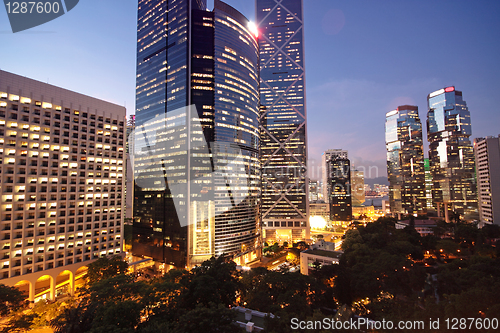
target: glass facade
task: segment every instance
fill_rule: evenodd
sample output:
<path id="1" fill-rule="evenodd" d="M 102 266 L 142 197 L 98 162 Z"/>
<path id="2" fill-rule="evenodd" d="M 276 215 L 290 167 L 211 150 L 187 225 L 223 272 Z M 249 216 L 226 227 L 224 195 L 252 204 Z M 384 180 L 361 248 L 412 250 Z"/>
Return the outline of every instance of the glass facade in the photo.
<path id="1" fill-rule="evenodd" d="M 244 263 L 254 258 L 260 234 L 257 219 L 258 176 L 259 168 L 257 157 L 258 135 L 257 43 L 239 12 L 217 0 L 214 12 L 206 11 L 206 1 L 184 0 L 139 1 L 137 81 L 137 103 L 134 153 L 135 183 L 133 252 L 178 267 L 193 266 L 213 256 L 224 253 L 243 258 Z"/>
<path id="2" fill-rule="evenodd" d="M 226 253 L 240 258 L 238 262 L 242 264 L 256 258 L 256 253 L 260 248 L 260 221 L 258 213 L 260 190 L 259 132 L 258 47 L 256 37 L 249 30 L 249 23 L 246 18 L 230 6 L 220 1 L 215 1 L 214 17 L 215 23 L 215 124 L 214 162 L 221 169 L 214 174 L 215 197 L 215 255 Z"/>
<path id="3" fill-rule="evenodd" d="M 470 140 L 471 128 L 470 113 L 460 91 L 456 91 L 454 87 L 448 87 L 431 93 L 428 98 L 427 130 L 428 134 L 430 171 L 433 179 L 433 186 L 432 195 L 434 208 L 437 208 L 439 212 L 444 207 L 459 214 L 464 218 L 473 218 L 477 213 L 477 196 L 475 176 L 475 166 L 473 148 Z"/>
<path id="4" fill-rule="evenodd" d="M 351 176 L 350 163 L 349 159 L 333 157 L 327 160 L 327 165 L 328 175 L 327 179 L 329 198 L 330 216 L 330 220 L 335 221 L 352 221 L 352 207 L 351 184 Z"/>
<path id="5" fill-rule="evenodd" d="M 265 238 L 269 241 L 296 241 L 308 238 L 308 198 L 305 85 L 302 0 L 257 0 L 256 4 L 259 35 L 260 69 L 261 133 L 262 197 L 262 218 Z"/>
<path id="6" fill-rule="evenodd" d="M 422 127 L 418 113 L 418 107 L 414 106 L 404 105 L 386 114 L 386 123 L 385 127 L 386 135 L 387 163 L 388 178 L 390 185 L 389 198 L 391 213 L 396 214 L 400 213 L 404 214 L 423 213 L 426 209 L 425 176 L 422 134 Z"/>

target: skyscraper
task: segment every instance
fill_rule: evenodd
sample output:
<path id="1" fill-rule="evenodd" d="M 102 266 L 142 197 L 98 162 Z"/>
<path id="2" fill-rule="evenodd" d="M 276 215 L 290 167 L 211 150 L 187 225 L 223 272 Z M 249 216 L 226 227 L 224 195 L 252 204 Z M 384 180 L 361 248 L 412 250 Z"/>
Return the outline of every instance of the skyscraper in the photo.
<path id="1" fill-rule="evenodd" d="M 356 207 L 361 206 L 365 201 L 364 178 L 364 172 L 362 171 L 355 170 L 351 170 L 351 187 L 352 201 L 352 205 Z"/>
<path id="2" fill-rule="evenodd" d="M 418 107 L 414 106 L 404 105 L 386 114 L 386 123 L 385 127 L 386 135 L 387 163 L 388 178 L 390 185 L 389 198 L 391 213 L 396 214 L 411 214 L 424 212 L 426 208 L 424 159 L 423 150 L 422 127 L 418 113 Z"/>
<path id="3" fill-rule="evenodd" d="M 324 201 L 327 203 L 329 202 L 329 193 L 328 191 L 329 187 L 327 186 L 328 180 L 329 168 L 326 162 L 334 158 L 339 158 L 348 159 L 348 151 L 340 149 L 329 149 L 323 153 L 322 156 L 321 169 L 322 167 L 322 175 L 323 189 L 322 187 Z"/>
<path id="4" fill-rule="evenodd" d="M 455 87 L 447 87 L 428 94 L 427 132 L 428 136 L 430 169 L 433 180 L 433 186 L 432 195 L 434 208 L 438 209 L 438 215 L 442 215 L 443 209 L 445 218 L 449 221 L 449 210 L 454 211 L 465 219 L 474 218 L 477 213 L 477 196 L 475 176 L 475 166 L 473 148 L 470 140 L 471 128 L 470 113 L 460 91 L 455 90 Z"/>
<path id="5" fill-rule="evenodd" d="M 426 202 L 426 206 L 428 210 L 429 210 L 433 209 L 432 198 L 432 190 L 433 184 L 432 179 L 432 175 L 430 171 L 430 163 L 428 158 L 424 158 L 425 181 Z"/>
<path id="6" fill-rule="evenodd" d="M 329 198 L 330 220 L 335 221 L 352 221 L 352 206 L 351 183 L 351 176 L 350 163 L 349 159 L 344 158 L 337 156 L 331 156 L 326 162 L 328 174 L 327 183 Z"/>
<path id="7" fill-rule="evenodd" d="M 480 220 L 482 224 L 495 224 L 500 225 L 500 141 L 500 137 L 494 137 L 478 138 L 474 140 L 474 146 L 478 191 L 478 204 L 480 216 Z"/>
<path id="8" fill-rule="evenodd" d="M 126 111 L 124 107 L 4 71 L 0 71 L 0 151 L 4 155 L 0 168 L 0 259 L 0 283 L 19 286 L 21 290 L 26 291 L 31 302 L 37 297 L 54 300 L 57 292 L 65 290 L 72 295 L 75 288 L 75 277 L 86 270 L 85 266 L 102 256 L 122 253 L 125 178 L 124 171 L 124 136 Z M 61 283 L 70 280 L 68 284 L 61 287 Z"/>
<path id="9" fill-rule="evenodd" d="M 319 186 L 319 181 L 311 180 L 309 182 L 309 200 L 310 202 L 314 202 L 319 200 L 318 196 Z"/>
<path id="10" fill-rule="evenodd" d="M 218 0 L 214 2 L 214 11 L 207 11 L 205 0 L 174 0 L 162 1 L 140 0 L 139 4 L 137 64 L 137 101 L 135 143 L 135 187 L 133 252 L 176 267 L 193 266 L 215 255 L 228 254 L 238 263 L 243 264 L 257 258 L 260 246 L 260 228 L 258 216 L 258 200 L 260 189 L 258 147 L 259 137 L 258 51 L 256 37 L 252 32 L 248 20 L 234 8 Z"/>
<path id="11" fill-rule="evenodd" d="M 262 191 L 262 203 L 263 237 L 269 241 L 297 241 L 309 238 L 308 217 L 307 137 L 306 124 L 304 48 L 303 13 L 302 0 L 257 0 L 256 4 L 259 35 L 260 65 L 260 89 L 261 111 L 260 119 L 261 139 Z"/>

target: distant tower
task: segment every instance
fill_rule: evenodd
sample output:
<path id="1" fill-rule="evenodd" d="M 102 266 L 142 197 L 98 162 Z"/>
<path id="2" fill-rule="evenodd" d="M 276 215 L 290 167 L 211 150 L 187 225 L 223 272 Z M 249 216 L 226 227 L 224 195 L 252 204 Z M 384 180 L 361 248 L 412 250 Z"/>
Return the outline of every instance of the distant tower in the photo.
<path id="1" fill-rule="evenodd" d="M 323 193 L 323 199 L 327 204 L 329 201 L 329 196 L 327 183 L 328 181 L 328 170 L 327 161 L 333 158 L 339 158 L 348 159 L 348 151 L 340 149 L 329 149 L 322 154 L 322 165 L 321 163 L 322 171 L 322 181 L 323 185 L 322 189 Z"/>
<path id="2" fill-rule="evenodd" d="M 480 220 L 482 224 L 495 224 L 500 225 L 500 141 L 500 136 L 494 137 L 478 138 L 474 140 L 474 150 L 475 154 L 479 205 Z"/>
<path id="3" fill-rule="evenodd" d="M 364 172 L 362 171 L 355 170 L 351 171 L 351 187 L 352 199 L 352 203 L 353 207 L 360 206 L 365 202 L 364 177 Z"/>
<path id="4" fill-rule="evenodd" d="M 310 202 L 314 202 L 319 200 L 318 194 L 319 188 L 319 181 L 310 180 L 309 183 L 309 200 Z"/>
<path id="5" fill-rule="evenodd" d="M 326 162 L 328 173 L 327 180 L 327 184 L 329 196 L 330 220 L 335 221 L 352 221 L 352 208 L 351 185 L 351 180 L 350 161 L 345 158 L 335 156 L 331 156 Z"/>
<path id="6" fill-rule="evenodd" d="M 387 164 L 388 178 L 390 185 L 389 197 L 391 213 L 396 214 L 407 214 L 420 213 L 424 212 L 426 208 L 425 187 L 424 157 L 423 153 L 422 126 L 418 114 L 418 107 L 414 106 L 404 105 L 386 114 L 386 123 L 385 128 L 386 136 Z"/>
<path id="7" fill-rule="evenodd" d="M 269 242 L 299 241 L 309 239 L 308 205 L 307 146 L 305 84 L 303 14 L 303 0 L 257 0 L 256 5 L 259 36 L 260 66 L 260 90 L 261 112 L 260 119 L 261 141 L 262 193 L 261 210 L 263 225 L 263 239 Z"/>
<path id="8" fill-rule="evenodd" d="M 470 140 L 471 128 L 470 113 L 460 91 L 456 91 L 454 87 L 448 87 L 429 94 L 428 99 L 427 131 L 428 135 L 430 169 L 433 179 L 433 189 L 432 194 L 434 207 L 438 209 L 438 215 L 444 209 L 445 219 L 450 220 L 448 210 L 454 211 L 466 219 L 476 218 L 477 212 L 477 196 L 475 176 L 475 166 L 473 148 Z"/>

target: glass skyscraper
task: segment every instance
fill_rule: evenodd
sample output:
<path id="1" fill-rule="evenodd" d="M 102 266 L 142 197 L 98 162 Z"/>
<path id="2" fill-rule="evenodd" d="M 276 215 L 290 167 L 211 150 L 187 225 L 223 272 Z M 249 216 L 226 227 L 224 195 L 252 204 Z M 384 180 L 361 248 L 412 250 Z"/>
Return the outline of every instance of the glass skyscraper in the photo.
<path id="1" fill-rule="evenodd" d="M 473 148 L 470 138 L 471 134 L 471 128 L 470 113 L 460 91 L 455 90 L 455 87 L 448 87 L 429 94 L 428 98 L 427 133 L 428 133 L 430 169 L 433 181 L 432 197 L 434 206 L 441 216 L 442 208 L 447 219 L 449 210 L 454 211 L 466 219 L 474 218 L 477 213 L 477 196 L 475 176 L 475 166 Z"/>
<path id="2" fill-rule="evenodd" d="M 259 142 L 258 48 L 256 38 L 250 31 L 247 19 L 233 8 L 217 0 L 213 11 L 206 11 L 206 1 L 194 0 L 139 0 L 138 24 L 137 77 L 137 103 L 134 154 L 135 199 L 134 204 L 133 252 L 176 267 L 192 266 L 215 255 L 227 254 L 240 264 L 256 259 L 260 245 L 260 228 L 258 216 L 258 198 L 260 191 L 258 148 Z"/>
<path id="3" fill-rule="evenodd" d="M 386 135 L 387 163 L 388 178 L 390 185 L 389 198 L 391 213 L 396 214 L 406 214 L 423 213 L 426 209 L 425 176 L 422 134 L 422 127 L 418 112 L 418 106 L 403 105 L 386 114 L 386 123 L 385 127 Z"/>
<path id="4" fill-rule="evenodd" d="M 260 117 L 261 135 L 262 196 L 261 210 L 263 225 L 263 236 L 269 242 L 299 241 L 309 238 L 308 217 L 308 192 L 305 87 L 303 8 L 302 0 L 256 0 L 256 14 L 259 33 L 260 73 L 261 78 L 260 87 L 261 113 Z"/>

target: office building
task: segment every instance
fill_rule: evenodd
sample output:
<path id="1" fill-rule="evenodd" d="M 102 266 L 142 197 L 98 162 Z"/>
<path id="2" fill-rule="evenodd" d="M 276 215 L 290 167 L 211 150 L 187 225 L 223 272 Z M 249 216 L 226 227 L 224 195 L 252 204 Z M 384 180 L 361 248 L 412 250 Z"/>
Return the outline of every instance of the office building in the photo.
<path id="1" fill-rule="evenodd" d="M 432 197 L 432 188 L 433 184 L 432 179 L 432 175 L 430 171 L 430 166 L 429 159 L 424 157 L 425 182 L 426 203 L 426 207 L 428 211 L 433 210 Z"/>
<path id="2" fill-rule="evenodd" d="M 471 126 L 470 113 L 460 91 L 455 90 L 455 87 L 447 87 L 428 94 L 427 132 L 429 145 L 429 156 L 430 170 L 433 181 L 432 195 L 434 208 L 438 210 L 438 216 L 444 216 L 446 220 L 450 220 L 449 212 L 453 211 L 463 219 L 469 220 L 477 218 L 477 191 L 476 187 L 474 154 L 472 144 L 470 140 L 471 132 Z"/>
<path id="3" fill-rule="evenodd" d="M 362 206 L 365 201 L 364 178 L 364 172 L 362 171 L 355 170 L 351 170 L 351 185 L 352 203 L 353 207 L 358 207 Z"/>
<path id="4" fill-rule="evenodd" d="M 330 212 L 328 204 L 321 202 L 311 202 L 310 205 L 310 217 L 319 216 L 323 217 L 325 221 L 329 221 L 330 217 Z"/>
<path id="5" fill-rule="evenodd" d="M 260 189 L 259 166 L 259 133 L 258 50 L 256 38 L 247 19 L 231 6 L 217 0 L 213 11 L 206 11 L 206 0 L 176 0 L 160 1 L 140 0 L 139 4 L 138 27 L 135 151 L 134 155 L 135 197 L 134 208 L 133 253 L 149 257 L 175 267 L 191 267 L 215 255 L 226 254 L 242 265 L 256 259 L 260 252 L 260 224 L 258 209 Z"/>
<path id="6" fill-rule="evenodd" d="M 30 301 L 40 298 L 53 299 L 64 288 L 66 293 L 73 294 L 76 277 L 90 262 L 102 256 L 122 253 L 124 196 L 124 136 L 126 111 L 123 107 L 61 88 L 0 70 L 0 152 L 2 160 L 0 167 L 0 206 L 0 283 L 19 286 L 21 290 L 26 291 Z M 56 284 L 69 280 L 68 284 L 62 288 Z"/>
<path id="7" fill-rule="evenodd" d="M 478 205 L 480 217 L 480 221 L 482 225 L 489 224 L 495 224 L 500 225 L 500 141 L 500 136 L 494 137 L 478 138 L 474 140 L 474 146 L 476 169 L 478 192 Z"/>
<path id="8" fill-rule="evenodd" d="M 307 120 L 305 90 L 305 81 L 303 5 L 301 0 L 256 0 L 256 15 L 259 34 L 260 66 L 260 98 L 261 104 L 260 127 L 261 135 L 262 197 L 261 210 L 263 225 L 263 236 L 268 242 L 279 241 L 297 242 L 309 238 L 308 213 L 307 138 L 306 124 Z"/>
<path id="9" fill-rule="evenodd" d="M 352 221 L 352 206 L 351 183 L 351 174 L 350 161 L 344 158 L 332 156 L 331 158 L 326 161 L 328 176 L 327 180 L 328 194 L 329 198 L 328 202 L 330 210 L 330 221 Z"/>
<path id="10" fill-rule="evenodd" d="M 322 266 L 326 265 L 339 264 L 343 252 L 339 251 L 320 249 L 309 249 L 300 253 L 300 272 L 304 275 L 308 275 L 314 271 L 317 264 L 319 264 Z"/>
<path id="11" fill-rule="evenodd" d="M 327 162 L 333 158 L 339 158 L 348 159 L 348 151 L 340 149 L 329 149 L 322 154 L 322 160 L 321 164 L 322 172 L 322 185 L 323 183 L 322 191 L 323 195 L 323 199 L 327 204 L 329 201 L 329 195 L 328 191 L 329 187 L 327 186 L 328 180 L 328 169 Z"/>
<path id="12" fill-rule="evenodd" d="M 309 199 L 310 203 L 318 201 L 319 199 L 320 182 L 318 181 L 310 180 L 309 183 Z"/>
<path id="13" fill-rule="evenodd" d="M 417 106 L 403 105 L 394 110 L 387 113 L 385 126 L 387 158 L 387 168 L 389 184 L 389 199 L 391 212 L 393 215 L 422 213 L 426 212 L 425 180 L 422 129 Z"/>

